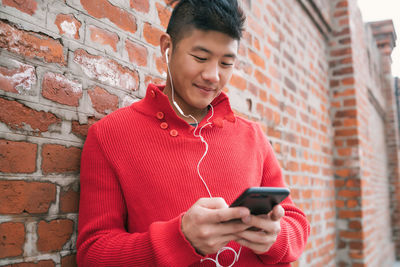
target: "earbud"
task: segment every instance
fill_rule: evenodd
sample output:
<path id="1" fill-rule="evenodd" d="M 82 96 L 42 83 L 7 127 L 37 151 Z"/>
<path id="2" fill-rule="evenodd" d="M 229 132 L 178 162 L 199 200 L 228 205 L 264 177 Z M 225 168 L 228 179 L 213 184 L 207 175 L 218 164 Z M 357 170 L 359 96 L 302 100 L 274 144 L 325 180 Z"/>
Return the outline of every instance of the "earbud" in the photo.
<path id="1" fill-rule="evenodd" d="M 167 48 L 165 52 L 165 57 L 167 65 L 169 64 L 168 56 L 169 48 Z"/>

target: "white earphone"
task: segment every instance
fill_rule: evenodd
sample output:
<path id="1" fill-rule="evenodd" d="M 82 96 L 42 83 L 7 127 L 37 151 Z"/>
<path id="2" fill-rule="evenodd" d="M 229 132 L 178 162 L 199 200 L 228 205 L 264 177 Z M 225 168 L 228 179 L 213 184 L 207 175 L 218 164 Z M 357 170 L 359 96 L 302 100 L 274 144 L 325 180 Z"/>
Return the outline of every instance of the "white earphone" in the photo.
<path id="1" fill-rule="evenodd" d="M 172 93 L 173 95 L 174 94 L 174 90 L 172 82 L 172 76 L 170 71 L 169 64 L 168 55 L 169 49 L 168 47 L 165 51 L 165 57 L 167 65 L 168 72 L 170 77 L 172 90 Z M 174 105 L 180 114 L 181 114 L 186 117 L 187 117 L 184 113 L 183 111 L 174 99 L 174 97 L 172 94 L 172 99 L 172 101 Z"/>

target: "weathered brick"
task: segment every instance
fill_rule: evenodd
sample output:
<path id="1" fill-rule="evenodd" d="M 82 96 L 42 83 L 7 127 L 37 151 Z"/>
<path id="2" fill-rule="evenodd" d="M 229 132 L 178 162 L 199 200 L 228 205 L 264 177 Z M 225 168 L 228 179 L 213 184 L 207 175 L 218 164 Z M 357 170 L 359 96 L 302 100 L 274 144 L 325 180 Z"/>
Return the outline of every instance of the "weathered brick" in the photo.
<path id="1" fill-rule="evenodd" d="M 72 81 L 67 78 L 61 74 L 48 72 L 44 75 L 42 85 L 42 93 L 43 97 L 58 103 L 76 107 L 79 106 L 79 100 L 83 94 L 82 89 L 82 85 L 77 81 Z"/>
<path id="2" fill-rule="evenodd" d="M 74 225 L 73 221 L 66 219 L 60 219 L 56 220 L 53 220 L 49 222 L 43 221 L 39 221 L 37 230 L 38 236 L 37 247 L 39 251 L 43 252 L 60 251 L 64 245 L 70 238 L 72 234 L 73 230 L 73 225 Z"/>
<path id="3" fill-rule="evenodd" d="M 165 6 L 161 5 L 160 3 L 156 3 L 156 7 L 157 9 L 158 15 L 161 25 L 162 26 L 166 29 L 168 25 L 169 19 L 171 15 L 171 11 Z M 148 0 L 144 0 L 146 1 Z"/>
<path id="4" fill-rule="evenodd" d="M 164 58 L 160 56 L 155 58 L 156 66 L 157 69 L 159 74 L 163 75 L 166 74 L 167 66 Z"/>
<path id="5" fill-rule="evenodd" d="M 148 23 L 144 23 L 143 34 L 144 37 L 147 42 L 155 46 L 159 46 L 160 42 L 160 38 L 163 33 L 164 32 Z"/>
<path id="6" fill-rule="evenodd" d="M 49 126 L 55 123 L 59 123 L 61 120 L 51 113 L 42 111 L 37 111 L 30 108 L 22 104 L 15 101 L 0 98 L 0 121 L 4 123 L 12 129 L 25 129 L 25 126 L 30 126 L 31 130 L 36 131 L 44 132 L 48 131 Z"/>
<path id="7" fill-rule="evenodd" d="M 108 45 L 112 47 L 115 52 L 117 51 L 117 45 L 119 41 L 119 36 L 115 33 L 97 27 L 92 25 L 89 26 L 90 33 L 90 37 L 92 41 L 98 43 L 102 45 Z"/>
<path id="8" fill-rule="evenodd" d="M 258 54 L 254 52 L 250 49 L 249 48 L 248 53 L 249 57 L 255 65 L 261 67 L 263 69 L 265 69 L 265 63 L 263 59 L 264 58 L 261 58 Z"/>
<path id="9" fill-rule="evenodd" d="M 89 117 L 88 119 L 88 123 L 86 124 L 81 124 L 77 121 L 72 121 L 72 123 L 71 132 L 77 136 L 84 139 L 86 138 L 89 128 L 92 125 L 98 120 L 93 117 Z"/>
<path id="10" fill-rule="evenodd" d="M 149 12 L 149 1 L 147 0 L 130 0 L 130 7 L 135 9 L 136 10 L 140 12 L 147 13 Z"/>
<path id="11" fill-rule="evenodd" d="M 123 30 L 133 33 L 135 33 L 137 29 L 136 20 L 134 16 L 121 8 L 113 5 L 107 0 L 99 0 L 95 1 L 89 0 L 81 0 L 80 2 L 89 15 L 99 19 L 104 18 L 108 19 L 117 26 Z"/>
<path id="12" fill-rule="evenodd" d="M 62 145 L 49 144 L 45 144 L 42 148 L 42 154 L 41 152 L 42 160 L 42 164 L 41 169 L 44 174 L 55 173 L 62 173 L 77 172 L 79 171 L 80 163 L 81 149 L 76 147 L 70 147 L 68 148 Z"/>
<path id="13" fill-rule="evenodd" d="M 35 33 L 17 29 L 2 21 L 0 21 L 0 48 L 4 48 L 11 52 L 19 54 L 28 58 L 38 58 L 42 59 L 47 62 L 52 63 L 59 63 L 65 66 L 65 58 L 63 48 L 59 41 L 57 41 L 43 34 Z"/>
<path id="14" fill-rule="evenodd" d="M 9 173 L 31 173 L 35 172 L 36 168 L 36 164 L 37 144 L 34 144 L 26 142 L 18 142 L 2 139 L 0 139 L 0 172 Z"/>
<path id="15" fill-rule="evenodd" d="M 60 35 L 65 35 L 71 38 L 78 39 L 80 39 L 79 32 L 80 26 L 81 28 L 82 23 L 75 18 L 74 15 L 70 14 L 58 14 L 54 23 L 56 24 L 59 30 Z"/>
<path id="16" fill-rule="evenodd" d="M 8 180 L 0 181 L 0 198 L 2 205 L 0 205 L 0 214 L 20 214 L 26 212 L 30 214 L 41 214 L 47 212 L 51 203 L 55 202 L 56 198 L 56 188 L 55 184 L 49 183 Z"/>
<path id="17" fill-rule="evenodd" d="M 131 41 L 128 38 L 125 43 L 125 47 L 128 53 L 129 59 L 129 61 L 139 66 L 147 66 L 147 61 L 148 53 L 146 47 L 143 46 Z"/>
<path id="18" fill-rule="evenodd" d="M 132 71 L 131 69 L 122 66 L 116 62 L 116 61 L 99 56 L 90 55 L 85 51 L 81 49 L 77 49 L 74 54 L 74 62 L 80 64 L 80 65 L 84 72 L 89 78 L 98 80 L 108 85 L 120 87 L 124 89 L 131 90 L 137 90 L 139 83 L 139 77 L 137 71 Z"/>
<path id="19" fill-rule="evenodd" d="M 234 74 L 233 74 L 229 82 L 229 84 L 233 86 L 238 89 L 243 90 L 245 90 L 247 87 L 247 80 L 242 77 L 238 75 Z"/>
<path id="20" fill-rule="evenodd" d="M 2 4 L 6 6 L 10 6 L 15 8 L 21 11 L 30 15 L 36 14 L 35 13 L 37 9 L 37 2 L 34 0 L 22 0 L 18 1 L 14 0 L 3 0 L 2 3 Z"/>
<path id="21" fill-rule="evenodd" d="M 117 96 L 109 93 L 105 90 L 104 89 L 97 86 L 95 88 L 88 90 L 88 93 L 94 108 L 97 112 L 104 114 L 108 114 L 117 109 L 118 109 L 118 106 L 119 100 Z"/>
<path id="22" fill-rule="evenodd" d="M 73 190 L 74 189 L 70 189 L 66 191 L 61 191 L 60 196 L 60 211 L 63 213 L 74 213 L 78 212 L 79 202 L 79 194 L 78 192 Z"/>
<path id="23" fill-rule="evenodd" d="M 23 223 L 5 222 L 0 224 L 0 259 L 3 258 L 13 257 L 21 255 L 23 251 L 23 246 L 25 239 L 25 228 Z M 4 205 L 2 201 L 2 206 Z"/>
<path id="24" fill-rule="evenodd" d="M 35 68 L 32 66 L 18 62 L 18 61 L 13 60 L 18 67 L 10 69 L 6 68 L 0 66 L 0 89 L 8 92 L 17 93 L 21 93 L 30 91 L 32 89 L 32 85 L 36 84 Z"/>

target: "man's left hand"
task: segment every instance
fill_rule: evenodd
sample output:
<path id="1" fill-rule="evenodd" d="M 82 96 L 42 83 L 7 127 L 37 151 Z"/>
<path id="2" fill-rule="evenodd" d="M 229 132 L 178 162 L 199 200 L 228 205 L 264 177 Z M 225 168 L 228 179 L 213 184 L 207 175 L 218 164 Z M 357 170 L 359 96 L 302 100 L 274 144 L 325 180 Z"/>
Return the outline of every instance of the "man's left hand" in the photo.
<path id="1" fill-rule="evenodd" d="M 247 247 L 257 254 L 262 254 L 268 251 L 275 242 L 279 233 L 281 229 L 280 224 L 280 220 L 284 215 L 285 212 L 281 205 L 276 205 L 271 212 L 266 215 L 251 215 L 246 217 L 242 219 L 243 223 L 249 225 L 249 229 L 245 231 L 236 234 L 238 238 L 236 241 L 243 246 Z"/>

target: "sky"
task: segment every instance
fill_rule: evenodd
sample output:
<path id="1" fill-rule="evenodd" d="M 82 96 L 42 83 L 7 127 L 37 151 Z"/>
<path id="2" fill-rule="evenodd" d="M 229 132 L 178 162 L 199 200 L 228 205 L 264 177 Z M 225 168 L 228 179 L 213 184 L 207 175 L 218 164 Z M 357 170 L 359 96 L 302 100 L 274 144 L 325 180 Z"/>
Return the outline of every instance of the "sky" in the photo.
<path id="1" fill-rule="evenodd" d="M 366 22 L 382 20 L 390 19 L 393 21 L 397 37 L 396 46 L 392 53 L 392 72 L 393 76 L 400 77 L 400 0 L 357 0 L 359 6 L 362 14 L 363 20 Z"/>

